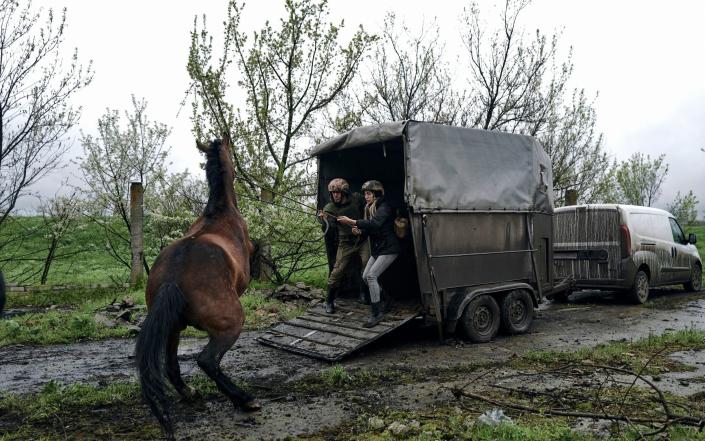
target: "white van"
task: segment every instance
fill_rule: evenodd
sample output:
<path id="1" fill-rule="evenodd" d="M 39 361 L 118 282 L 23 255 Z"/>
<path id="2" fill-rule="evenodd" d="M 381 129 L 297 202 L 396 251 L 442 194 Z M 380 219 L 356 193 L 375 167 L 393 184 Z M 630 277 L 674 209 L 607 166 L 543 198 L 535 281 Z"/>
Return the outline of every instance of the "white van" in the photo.
<path id="1" fill-rule="evenodd" d="M 690 291 L 700 291 L 702 281 L 702 261 L 695 246 L 696 234 L 690 234 L 687 238 L 675 218 L 666 211 L 649 207 L 609 204 L 596 204 L 556 208 L 554 218 L 554 257 L 555 277 L 573 277 L 576 289 L 624 289 L 635 303 L 643 303 L 649 298 L 649 287 L 680 284 Z"/>

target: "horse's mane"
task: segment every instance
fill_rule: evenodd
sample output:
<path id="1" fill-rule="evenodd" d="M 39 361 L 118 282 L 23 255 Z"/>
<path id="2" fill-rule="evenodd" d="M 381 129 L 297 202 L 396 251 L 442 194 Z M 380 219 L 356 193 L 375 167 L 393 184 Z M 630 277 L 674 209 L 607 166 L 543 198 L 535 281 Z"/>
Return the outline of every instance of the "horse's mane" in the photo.
<path id="1" fill-rule="evenodd" d="M 206 171 L 206 176 L 209 188 L 209 198 L 203 214 L 207 216 L 215 214 L 226 208 L 225 203 L 225 187 L 232 184 L 224 182 L 224 168 L 227 166 L 221 161 L 220 152 L 223 147 L 222 142 L 217 139 L 211 142 L 210 147 L 206 153 L 207 160 L 205 169 Z"/>

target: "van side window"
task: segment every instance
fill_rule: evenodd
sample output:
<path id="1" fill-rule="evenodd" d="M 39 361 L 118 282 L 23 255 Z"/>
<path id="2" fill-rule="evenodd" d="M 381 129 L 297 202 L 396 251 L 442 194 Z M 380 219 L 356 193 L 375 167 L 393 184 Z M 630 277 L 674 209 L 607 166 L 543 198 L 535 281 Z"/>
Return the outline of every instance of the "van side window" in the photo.
<path id="1" fill-rule="evenodd" d="M 673 218 L 669 218 L 670 223 L 674 241 L 681 244 L 685 243 L 685 236 L 676 220 Z"/>

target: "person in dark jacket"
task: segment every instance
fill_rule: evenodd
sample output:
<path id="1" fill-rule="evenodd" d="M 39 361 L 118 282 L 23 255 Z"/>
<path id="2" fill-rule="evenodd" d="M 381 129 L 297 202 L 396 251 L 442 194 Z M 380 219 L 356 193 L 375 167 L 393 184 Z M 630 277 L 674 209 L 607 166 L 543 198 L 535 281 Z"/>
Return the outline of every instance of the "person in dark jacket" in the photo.
<path id="1" fill-rule="evenodd" d="M 371 303 L 372 315 L 363 327 L 373 327 L 380 322 L 384 314 L 380 300 L 380 287 L 378 281 L 379 276 L 394 262 L 400 251 L 400 246 L 394 231 L 394 212 L 390 205 L 384 200 L 384 189 L 382 183 L 374 179 L 363 184 L 362 188 L 366 203 L 364 219 L 354 219 L 344 216 L 338 217 L 338 222 L 349 225 L 353 227 L 353 234 L 368 234 L 370 241 L 370 257 L 363 273 L 363 279 L 369 287 Z"/>
<path id="2" fill-rule="evenodd" d="M 359 193 L 351 193 L 349 183 L 344 178 L 335 178 L 329 183 L 328 190 L 332 199 L 318 214 L 321 220 L 325 219 L 332 220 L 337 232 L 338 243 L 334 266 L 330 271 L 325 305 L 326 313 L 335 314 L 335 299 L 343 281 L 347 269 L 352 263 L 355 256 L 359 256 L 363 268 L 365 267 L 369 258 L 369 247 L 366 240 L 353 232 L 350 226 L 336 222 L 337 217 L 342 216 L 360 217 L 363 213 L 365 202 Z M 361 286 L 360 299 L 364 302 L 366 290 Z M 362 281 L 359 285 L 365 285 Z"/>

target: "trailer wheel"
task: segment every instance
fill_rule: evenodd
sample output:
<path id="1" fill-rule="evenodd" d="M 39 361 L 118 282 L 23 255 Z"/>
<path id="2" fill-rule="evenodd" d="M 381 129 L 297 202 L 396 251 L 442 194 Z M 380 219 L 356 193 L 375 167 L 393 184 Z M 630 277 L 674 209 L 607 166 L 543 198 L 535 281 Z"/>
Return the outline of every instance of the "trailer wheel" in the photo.
<path id="1" fill-rule="evenodd" d="M 508 334 L 520 334 L 528 331 L 534 318 L 534 306 L 530 293 L 525 290 L 513 290 L 503 297 L 501 305 L 501 325 L 502 331 Z"/>
<path id="2" fill-rule="evenodd" d="M 497 335 L 500 324 L 500 310 L 496 300 L 492 297 L 488 295 L 480 295 L 472 300 L 466 307 L 461 318 L 461 325 L 464 333 L 470 341 L 477 343 L 483 343 L 488 342 Z"/>
<path id="3" fill-rule="evenodd" d="M 648 299 L 649 295 L 649 280 L 648 276 L 645 271 L 639 270 L 636 274 L 633 285 L 628 291 L 631 299 L 633 303 L 637 304 L 641 304 L 645 303 Z"/>

